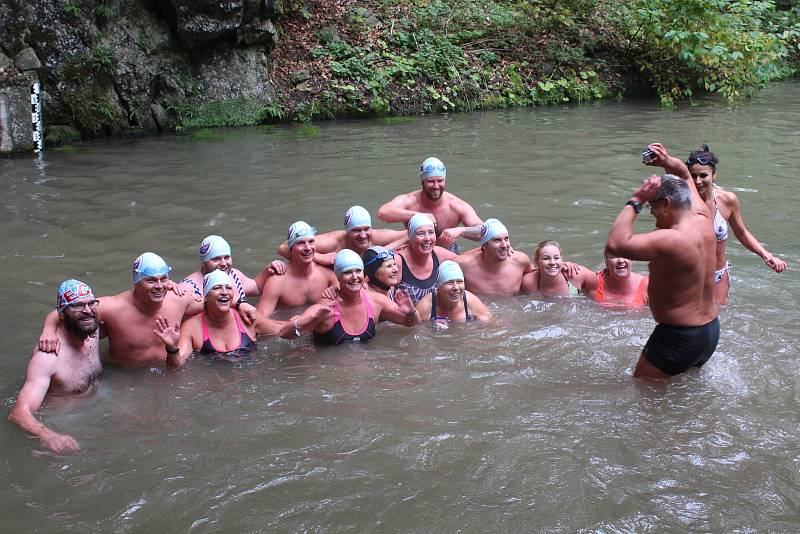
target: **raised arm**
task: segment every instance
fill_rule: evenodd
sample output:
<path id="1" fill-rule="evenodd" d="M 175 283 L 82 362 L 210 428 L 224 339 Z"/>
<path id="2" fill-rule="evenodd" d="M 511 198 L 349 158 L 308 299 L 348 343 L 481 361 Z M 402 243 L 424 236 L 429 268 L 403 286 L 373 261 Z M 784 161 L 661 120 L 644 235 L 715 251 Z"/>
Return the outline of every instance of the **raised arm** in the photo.
<path id="1" fill-rule="evenodd" d="M 57 331 L 59 321 L 58 318 L 58 314 L 56 310 L 51 310 L 45 317 L 39 339 L 38 340 L 38 350 L 43 352 L 58 353 L 60 343 Z"/>
<path id="2" fill-rule="evenodd" d="M 314 258 L 314 262 L 320 265 L 327 266 L 333 265 L 335 258 L 335 252 L 322 253 L 320 252 L 315 252 Z M 288 245 L 285 241 L 279 246 L 277 250 L 277 254 L 285 258 L 290 259 L 290 255 Z"/>
<path id="3" fill-rule="evenodd" d="M 168 367 L 178 367 L 184 364 L 186 360 L 190 357 L 194 349 L 192 337 L 189 328 L 185 326 L 182 330 L 178 324 L 172 325 L 166 316 L 159 316 L 156 320 L 153 332 L 164 342 L 167 355 L 166 363 Z"/>
<path id="4" fill-rule="evenodd" d="M 369 292 L 369 296 L 373 302 L 379 303 L 380 309 L 379 314 L 381 318 L 388 320 L 394 323 L 406 326 L 412 326 L 420 323 L 420 315 L 415 307 L 408 293 L 403 290 L 397 290 L 394 295 L 395 301 L 391 301 L 387 296 Z"/>
<path id="5" fill-rule="evenodd" d="M 384 222 L 395 223 L 395 222 L 406 223 L 418 212 L 409 208 L 413 199 L 409 198 L 410 194 L 403 194 L 397 196 L 393 199 L 380 207 L 377 213 L 378 218 Z"/>
<path id="6" fill-rule="evenodd" d="M 371 238 L 373 245 L 383 246 L 389 249 L 394 249 L 408 242 L 407 232 L 404 230 L 380 229 L 373 229 Z"/>
<path id="7" fill-rule="evenodd" d="M 669 173 L 674 175 L 689 183 L 690 189 L 692 208 L 696 213 L 704 215 L 708 217 L 710 213 L 706 204 L 699 195 L 696 185 L 685 163 L 679 159 L 669 155 L 665 147 L 659 143 L 654 143 L 647 146 L 656 154 L 655 160 L 647 164 L 653 166 L 659 166 L 665 169 Z"/>
<path id="8" fill-rule="evenodd" d="M 673 232 L 678 233 L 674 230 L 658 230 L 644 234 L 635 235 L 633 231 L 637 214 L 632 206 L 625 205 L 622 209 L 612 225 L 606 244 L 606 252 L 609 257 L 623 257 L 635 260 L 649 261 L 658 257 L 664 250 L 670 248 L 666 244 L 668 233 Z M 653 175 L 646 179 L 638 189 L 633 193 L 631 200 L 644 204 L 654 197 L 661 186 L 661 177 Z"/>
<path id="9" fill-rule="evenodd" d="M 482 223 L 471 226 L 462 226 L 445 229 L 439 237 L 441 242 L 450 246 L 459 236 L 473 241 L 480 241 L 481 237 L 481 233 Z"/>
<path id="10" fill-rule="evenodd" d="M 47 427 L 33 416 L 34 412 L 38 411 L 50 386 L 51 379 L 55 372 L 56 366 L 56 355 L 36 350 L 33 355 L 27 367 L 25 381 L 20 391 L 16 404 L 7 418 L 28 433 L 38 437 L 42 445 L 57 453 L 71 452 L 80 449 L 78 442 L 72 437 L 66 434 L 60 434 Z"/>
<path id="11" fill-rule="evenodd" d="M 774 271 L 779 273 L 785 270 L 787 265 L 785 261 L 775 257 L 767 250 L 747 228 L 742 217 L 738 197 L 732 192 L 725 191 L 717 195 L 718 199 L 722 200 L 730 210 L 730 215 L 729 222 L 734 234 L 741 243 L 752 252 L 761 257 L 764 261 L 766 265 Z"/>

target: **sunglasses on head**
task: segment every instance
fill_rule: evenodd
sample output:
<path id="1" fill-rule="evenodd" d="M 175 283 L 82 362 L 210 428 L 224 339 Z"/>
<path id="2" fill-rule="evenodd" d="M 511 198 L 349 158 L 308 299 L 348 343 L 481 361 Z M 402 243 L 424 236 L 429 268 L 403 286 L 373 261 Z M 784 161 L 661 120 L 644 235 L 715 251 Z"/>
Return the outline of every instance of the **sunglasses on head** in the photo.
<path id="1" fill-rule="evenodd" d="M 716 164 L 711 157 L 705 156 L 691 156 L 686 162 L 687 166 L 695 164 L 705 165 L 709 165 L 716 168 Z"/>
<path id="2" fill-rule="evenodd" d="M 379 252 L 376 256 L 369 260 L 365 265 L 365 267 L 380 260 L 382 262 L 394 257 L 396 253 L 394 249 L 389 249 L 391 250 Z"/>

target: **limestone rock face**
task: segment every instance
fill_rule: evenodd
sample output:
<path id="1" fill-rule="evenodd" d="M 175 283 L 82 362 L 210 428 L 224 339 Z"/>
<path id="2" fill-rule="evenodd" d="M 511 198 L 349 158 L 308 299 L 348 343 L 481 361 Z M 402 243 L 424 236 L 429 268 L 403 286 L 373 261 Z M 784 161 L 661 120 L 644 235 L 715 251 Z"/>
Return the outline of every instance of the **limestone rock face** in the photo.
<path id="1" fill-rule="evenodd" d="M 176 128 L 182 112 L 206 101 L 246 98 L 268 103 L 276 97 L 270 79 L 270 51 L 279 34 L 272 20 L 283 10 L 283 0 L 132 0 L 110 3 L 111 8 L 101 16 L 97 14 L 95 0 L 15 0 L 0 2 L 0 69 L 5 73 L 18 70 L 37 74 L 41 82 L 45 123 L 76 127 L 83 137 Z M 23 122 L 31 122 L 28 108 L 27 115 Z"/>
<path id="2" fill-rule="evenodd" d="M 31 115 L 31 91 L 30 87 L 33 81 L 30 77 L 20 75 L 6 78 L 0 78 L 0 155 L 6 155 L 25 152 L 31 152 L 34 148 Z"/>
<path id="3" fill-rule="evenodd" d="M 15 59 L 15 65 L 19 70 L 24 72 L 27 71 L 40 69 L 42 65 L 33 48 L 28 47 L 21 50 L 17 55 Z"/>
<path id="4" fill-rule="evenodd" d="M 229 35 L 234 35 L 243 27 L 261 24 L 259 19 L 262 1 L 256 0 L 230 0 L 226 1 L 212 0 L 159 0 L 159 7 L 173 26 L 182 44 L 187 48 L 192 49 Z"/>

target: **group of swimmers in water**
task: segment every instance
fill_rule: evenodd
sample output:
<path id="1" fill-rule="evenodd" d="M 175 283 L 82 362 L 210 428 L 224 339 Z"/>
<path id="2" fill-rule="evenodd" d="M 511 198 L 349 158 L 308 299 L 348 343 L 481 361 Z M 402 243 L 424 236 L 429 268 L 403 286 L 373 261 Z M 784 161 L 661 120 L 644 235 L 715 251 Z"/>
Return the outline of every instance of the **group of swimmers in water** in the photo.
<path id="1" fill-rule="evenodd" d="M 427 158 L 420 167 L 420 189 L 396 197 L 379 208 L 378 218 L 389 223 L 402 223 L 406 230 L 374 229 L 369 211 L 356 205 L 346 211 L 343 229 L 322 234 L 303 220 L 293 223 L 278 253 L 287 261 L 273 260 L 253 279 L 233 266 L 231 246 L 221 236 L 207 236 L 199 246 L 200 268 L 176 283 L 169 278 L 171 269 L 162 257 L 147 251 L 132 263 L 132 288 L 113 296 L 96 297 L 88 284 L 71 278 L 62 283 L 57 292 L 56 309 L 47 316 L 10 419 L 55 452 L 68 452 L 80 448 L 72 436 L 55 432 L 34 418 L 46 395 L 67 395 L 88 392 L 102 373 L 99 338 L 108 337 L 107 361 L 123 365 L 181 365 L 193 354 L 216 354 L 235 359 L 253 352 L 258 335 L 276 335 L 289 340 L 310 334 L 318 345 L 374 340 L 382 320 L 410 327 L 428 319 L 443 328 L 451 321 L 489 321 L 492 314 L 481 299 L 499 295 L 536 294 L 547 296 L 585 295 L 608 306 L 649 306 L 658 325 L 641 354 L 633 376 L 663 380 L 706 362 L 713 352 L 720 332 L 716 305 L 726 303 L 730 288 L 730 266 L 724 250 L 729 230 L 775 272 L 784 271 L 786 263 L 770 254 L 745 227 L 736 195 L 715 186 L 718 158 L 705 146 L 682 161 L 669 155 L 661 144 L 650 144 L 642 162 L 664 168 L 668 174 L 648 178 L 632 195 L 611 227 L 605 251 L 605 268 L 598 272 L 564 260 L 561 248 L 556 241 L 541 241 L 532 257 L 512 247 L 507 228 L 496 218 L 482 220 L 469 204 L 446 190 L 446 166 L 436 158 Z M 633 224 L 644 203 L 649 205 L 656 222 L 656 231 L 634 235 Z M 274 310 L 308 306 L 286 321 L 273 318 Z M 479 242 L 480 246 L 459 255 L 456 241 L 460 237 Z M 650 277 L 632 272 L 632 260 L 649 261 Z"/>

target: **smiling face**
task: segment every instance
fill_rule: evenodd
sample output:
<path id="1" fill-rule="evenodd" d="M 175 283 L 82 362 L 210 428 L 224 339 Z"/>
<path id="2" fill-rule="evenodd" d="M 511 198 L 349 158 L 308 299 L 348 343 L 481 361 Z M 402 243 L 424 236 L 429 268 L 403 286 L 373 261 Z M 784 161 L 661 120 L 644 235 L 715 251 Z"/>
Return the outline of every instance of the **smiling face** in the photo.
<path id="1" fill-rule="evenodd" d="M 560 275 L 562 263 L 563 262 L 560 248 L 556 245 L 549 244 L 539 248 L 535 256 L 535 262 L 539 269 L 540 276 L 549 276 L 554 277 Z"/>
<path id="2" fill-rule="evenodd" d="M 355 293 L 359 292 L 363 287 L 364 277 L 362 269 L 351 269 L 341 273 L 338 277 L 338 279 L 340 286 L 340 290 Z"/>
<path id="3" fill-rule="evenodd" d="M 707 200 L 710 196 L 711 191 L 714 178 L 715 178 L 716 170 L 713 165 L 703 165 L 699 163 L 696 163 L 689 166 L 689 171 L 693 179 L 698 191 L 698 193 L 702 198 Z"/>
<path id="4" fill-rule="evenodd" d="M 316 248 L 315 237 L 299 238 L 290 249 L 291 261 L 306 264 L 311 264 L 313 261 Z"/>
<path id="5" fill-rule="evenodd" d="M 222 312 L 226 312 L 230 309 L 232 300 L 234 296 L 233 287 L 229 284 L 217 284 L 212 287 L 205 296 L 205 303 L 206 307 L 212 307 L 217 309 Z"/>
<path id="6" fill-rule="evenodd" d="M 430 200 L 435 201 L 439 200 L 445 191 L 446 181 L 445 177 L 430 177 L 422 182 L 422 191 Z"/>
<path id="7" fill-rule="evenodd" d="M 232 257 L 229 255 L 224 255 L 215 257 L 203 262 L 201 268 L 201 274 L 205 275 L 214 271 L 214 270 L 218 270 L 229 273 L 232 267 Z"/>
<path id="8" fill-rule="evenodd" d="M 608 271 L 614 278 L 625 278 L 631 274 L 632 263 L 630 259 L 616 257 L 605 258 L 605 264 Z"/>
<path id="9" fill-rule="evenodd" d="M 159 276 L 153 276 L 147 277 L 138 282 L 134 287 L 134 294 L 139 298 L 152 303 L 159 303 L 163 301 L 166 295 L 169 278 L 168 274 Z"/>
<path id="10" fill-rule="evenodd" d="M 371 246 L 371 226 L 357 226 L 346 232 L 346 248 L 349 248 L 358 252 L 362 252 Z"/>
<path id="11" fill-rule="evenodd" d="M 375 278 L 382 283 L 390 287 L 397 286 L 400 282 L 400 271 L 394 258 L 390 258 L 385 260 L 384 260 L 380 267 L 375 271 Z"/>
<path id="12" fill-rule="evenodd" d="M 67 305 L 61 313 L 61 319 L 66 330 L 80 341 L 83 341 L 92 335 L 97 331 L 99 325 L 97 316 L 98 302 L 96 299 L 91 301 L 83 301 Z"/>
<path id="13" fill-rule="evenodd" d="M 460 279 L 453 279 L 442 284 L 437 291 L 439 295 L 443 295 L 451 302 L 455 303 L 460 302 L 463 298 L 465 287 L 464 281 Z"/>
<path id="14" fill-rule="evenodd" d="M 410 250 L 429 255 L 433 252 L 436 240 L 436 236 L 434 228 L 432 225 L 424 225 L 416 229 L 416 230 L 409 240 Z"/>
<path id="15" fill-rule="evenodd" d="M 509 258 L 510 244 L 510 240 L 507 234 L 501 234 L 491 239 L 482 245 L 483 254 L 501 261 L 507 260 Z"/>

